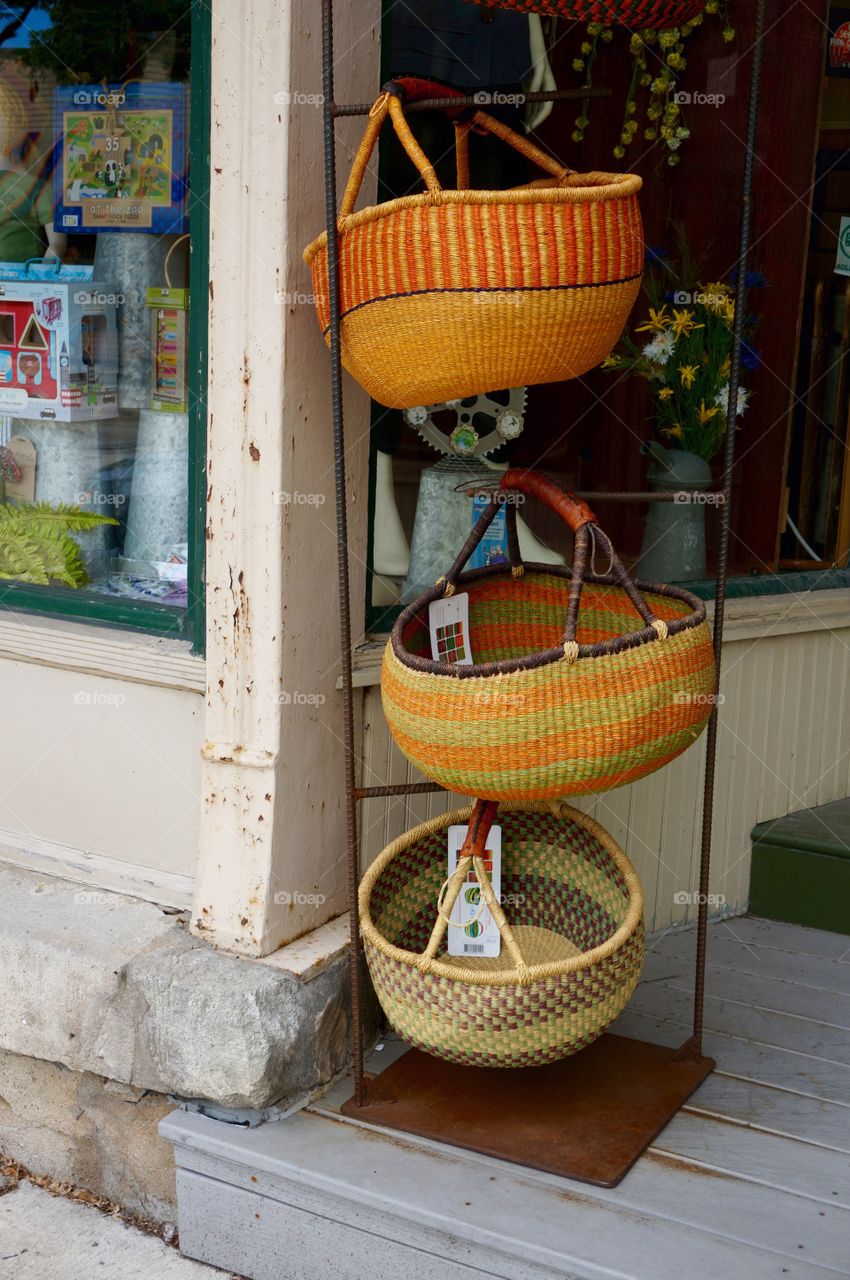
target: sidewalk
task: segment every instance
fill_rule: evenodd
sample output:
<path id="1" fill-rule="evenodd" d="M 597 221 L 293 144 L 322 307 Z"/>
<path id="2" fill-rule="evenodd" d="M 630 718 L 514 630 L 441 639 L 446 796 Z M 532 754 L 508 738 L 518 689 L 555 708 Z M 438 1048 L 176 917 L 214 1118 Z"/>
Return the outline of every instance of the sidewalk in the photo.
<path id="1" fill-rule="evenodd" d="M 159 1239 L 127 1225 L 97 1209 L 52 1195 L 22 1180 L 16 1188 L 3 1192 L 0 1187 L 0 1280 L 231 1280 L 230 1273 L 187 1259 Z"/>

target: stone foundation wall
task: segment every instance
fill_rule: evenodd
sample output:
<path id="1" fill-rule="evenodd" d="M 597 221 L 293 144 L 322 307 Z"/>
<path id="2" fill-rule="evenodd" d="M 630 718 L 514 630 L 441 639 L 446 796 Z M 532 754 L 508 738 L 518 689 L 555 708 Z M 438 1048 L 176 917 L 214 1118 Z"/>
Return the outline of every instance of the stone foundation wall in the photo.
<path id="1" fill-rule="evenodd" d="M 174 1160 L 171 1145 L 158 1135 L 158 1123 L 175 1107 L 165 1096 L 52 1063 L 0 1050 L 0 1152 L 38 1175 L 48 1175 L 57 1182 L 66 1182 L 105 1197 L 136 1215 L 164 1224 L 176 1221 Z"/>

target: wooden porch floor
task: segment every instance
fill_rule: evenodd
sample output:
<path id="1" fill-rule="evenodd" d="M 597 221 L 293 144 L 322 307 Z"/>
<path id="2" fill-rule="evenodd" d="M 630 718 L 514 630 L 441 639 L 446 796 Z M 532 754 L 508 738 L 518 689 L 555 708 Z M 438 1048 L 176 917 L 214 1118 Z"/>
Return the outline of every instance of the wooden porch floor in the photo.
<path id="1" fill-rule="evenodd" d="M 393 1280 L 612 1280 L 816 1280 L 850 1275 L 850 937 L 740 917 L 711 927 L 704 1044 L 719 1066 L 616 1189 L 600 1189 L 340 1117 L 339 1108 L 351 1094 L 351 1081 L 342 1081 L 316 1104 L 279 1122 L 248 1130 L 179 1111 L 162 1124 L 177 1156 L 181 1247 L 191 1255 L 260 1280 L 323 1278 Z M 694 934 L 689 930 L 652 939 L 642 982 L 616 1032 L 677 1046 L 689 1033 Z M 404 1047 L 390 1043 L 369 1058 L 368 1069 L 379 1073 Z M 279 1270 L 284 1254 L 295 1269 Z"/>
<path id="2" fill-rule="evenodd" d="M 746 916 L 711 925 L 705 1018 L 705 1051 L 717 1060 L 717 1069 L 618 1187 L 610 1191 L 565 1182 L 585 1204 L 590 1228 L 600 1209 L 621 1209 L 623 1240 L 633 1233 L 635 1213 L 652 1225 L 659 1248 L 652 1270 L 622 1268 L 620 1248 L 607 1249 L 603 1237 L 588 1255 L 564 1249 L 580 1275 L 610 1267 L 610 1275 L 646 1280 L 725 1277 L 850 1275 L 850 938 Z M 642 980 L 629 1008 L 611 1030 L 675 1047 L 688 1036 L 695 936 L 691 930 L 672 932 L 651 940 Z M 692 1229 L 693 1262 L 666 1247 L 679 1239 L 682 1226 Z M 315 1109 L 328 1115 L 344 1099 L 338 1090 Z M 558 1184 L 558 1180 L 516 1169 L 516 1177 Z M 716 1266 L 710 1273 L 696 1259 L 713 1258 L 712 1240 L 716 1249 Z M 403 1138 L 413 1146 L 435 1146 Z M 375 1054 L 369 1067 L 381 1070 Z"/>

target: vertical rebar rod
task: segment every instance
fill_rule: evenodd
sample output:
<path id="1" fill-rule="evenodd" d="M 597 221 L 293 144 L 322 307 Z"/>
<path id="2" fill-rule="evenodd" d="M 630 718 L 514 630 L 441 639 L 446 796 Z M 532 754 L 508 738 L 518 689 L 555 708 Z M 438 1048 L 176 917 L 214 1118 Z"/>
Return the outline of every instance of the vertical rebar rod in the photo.
<path id="1" fill-rule="evenodd" d="M 340 293 L 338 251 L 336 161 L 334 106 L 334 79 L 333 0 L 323 0 L 322 27 L 324 142 L 330 332 L 331 384 L 335 482 L 340 644 L 341 650 L 344 731 L 348 903 L 350 918 L 351 1035 L 356 1107 L 365 1103 L 358 900 L 359 867 L 355 789 L 354 708 L 353 700 L 346 480 L 340 330 Z"/>
<path id="2" fill-rule="evenodd" d="M 747 291 L 746 279 L 751 240 L 755 152 L 763 56 L 766 0 L 758 0 L 746 137 L 746 150 L 741 199 L 741 226 L 736 285 L 736 302 L 730 375 L 720 518 L 720 539 L 717 572 L 713 637 L 717 671 L 717 694 L 719 691 L 729 554 L 732 476 L 734 467 L 738 393 L 740 384 L 741 359 Z M 693 1046 L 700 1053 L 702 1048 L 708 916 L 708 900 L 712 843 L 719 707 L 716 698 L 708 726 L 705 770 L 693 1018 Z"/>

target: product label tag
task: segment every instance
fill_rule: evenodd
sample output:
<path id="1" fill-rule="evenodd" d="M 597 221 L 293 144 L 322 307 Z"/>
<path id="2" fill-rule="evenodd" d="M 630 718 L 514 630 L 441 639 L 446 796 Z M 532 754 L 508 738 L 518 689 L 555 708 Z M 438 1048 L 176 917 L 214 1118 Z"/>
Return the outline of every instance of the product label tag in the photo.
<path id="1" fill-rule="evenodd" d="M 468 564 L 468 569 L 479 569 L 494 565 L 508 564 L 506 524 L 506 507 L 502 503 L 487 530 L 481 542 L 470 558 Z M 474 527 L 480 517 L 490 504 L 489 494 L 483 493 L 474 495 L 472 499 L 472 526 Z"/>
<path id="2" fill-rule="evenodd" d="M 501 935 L 484 900 L 474 868 L 470 867 L 467 879 L 452 909 L 451 918 L 452 924 L 448 930 L 448 955 L 455 956 L 499 957 L 501 950 Z M 498 901 L 501 897 L 501 827 L 493 825 L 489 833 L 483 863 Z M 465 824 L 448 827 L 448 875 L 452 876 L 457 868 L 460 851 L 468 833 Z"/>
<path id="3" fill-rule="evenodd" d="M 473 661 L 469 643 L 469 597 L 467 592 L 432 602 L 429 607 L 429 622 L 433 660 L 448 664 L 471 665 Z"/>
<path id="4" fill-rule="evenodd" d="M 850 276 L 850 216 L 844 216 L 841 220 L 839 232 L 835 273 L 846 276 Z"/>

